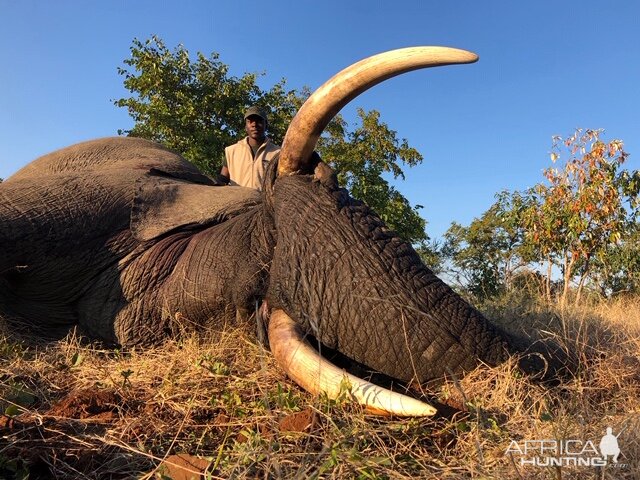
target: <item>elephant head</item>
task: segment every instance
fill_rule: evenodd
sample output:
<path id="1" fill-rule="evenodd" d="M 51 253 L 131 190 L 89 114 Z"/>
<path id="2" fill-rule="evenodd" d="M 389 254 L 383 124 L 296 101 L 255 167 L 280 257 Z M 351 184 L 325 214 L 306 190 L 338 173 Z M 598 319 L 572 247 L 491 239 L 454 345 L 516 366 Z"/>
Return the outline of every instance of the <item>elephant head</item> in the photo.
<path id="1" fill-rule="evenodd" d="M 215 185 L 180 157 L 159 146 L 140 139 L 106 139 L 73 146 L 38 159 L 0 185 L 0 239 L 5 247 L 0 260 L 0 313 L 45 327 L 78 323 L 91 335 L 120 344 L 145 343 L 182 327 L 184 321 L 201 326 L 229 311 L 247 312 L 261 298 L 272 312 L 268 319 L 270 346 L 278 361 L 295 380 L 309 390 L 335 394 L 344 374 L 324 361 L 302 338 L 307 335 L 370 369 L 405 382 L 427 382 L 472 369 L 480 362 L 496 365 L 518 349 L 511 340 L 426 268 L 413 248 L 388 229 L 375 213 L 337 186 L 332 171 L 313 154 L 317 140 L 332 117 L 355 96 L 383 80 L 414 69 L 477 61 L 473 53 L 438 46 L 400 49 L 368 58 L 340 72 L 316 91 L 301 108 L 288 129 L 278 163 L 270 165 L 262 192 Z M 375 410 L 424 416 L 435 412 L 431 407 L 349 376 L 355 396 Z"/>

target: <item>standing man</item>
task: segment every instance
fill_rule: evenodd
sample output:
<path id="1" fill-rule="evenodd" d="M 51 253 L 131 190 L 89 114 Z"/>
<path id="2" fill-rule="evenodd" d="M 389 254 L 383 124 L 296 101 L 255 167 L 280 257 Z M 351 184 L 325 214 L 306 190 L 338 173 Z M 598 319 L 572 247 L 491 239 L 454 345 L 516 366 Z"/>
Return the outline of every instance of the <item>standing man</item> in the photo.
<path id="1" fill-rule="evenodd" d="M 266 129 L 268 124 L 266 114 L 255 105 L 246 110 L 244 117 L 246 137 L 234 144 L 225 148 L 225 156 L 220 174 L 230 185 L 238 185 L 261 190 L 266 164 L 279 154 L 280 146 L 273 143 L 266 137 Z"/>

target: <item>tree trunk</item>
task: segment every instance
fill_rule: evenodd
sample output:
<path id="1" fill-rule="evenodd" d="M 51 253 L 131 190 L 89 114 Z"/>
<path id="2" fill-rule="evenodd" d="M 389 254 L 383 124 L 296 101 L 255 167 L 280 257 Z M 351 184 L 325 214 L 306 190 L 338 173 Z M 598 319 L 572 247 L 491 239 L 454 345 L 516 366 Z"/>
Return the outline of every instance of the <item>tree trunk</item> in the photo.
<path id="1" fill-rule="evenodd" d="M 553 264 L 550 257 L 547 261 L 548 263 L 547 272 L 545 284 L 545 289 L 546 299 L 548 303 L 551 303 L 551 284 L 552 268 Z"/>
<path id="2" fill-rule="evenodd" d="M 572 276 L 573 268 L 575 261 L 575 256 L 572 254 L 570 259 L 567 251 L 564 256 L 563 263 L 563 284 L 563 291 L 561 299 L 561 306 L 563 309 L 566 305 L 569 289 L 570 284 Z"/>
<path id="3" fill-rule="evenodd" d="M 584 284 L 589 273 L 590 263 L 590 258 L 587 258 L 583 272 L 580 278 L 579 284 L 577 290 L 576 297 L 574 303 L 576 305 L 579 303 L 584 285 Z"/>

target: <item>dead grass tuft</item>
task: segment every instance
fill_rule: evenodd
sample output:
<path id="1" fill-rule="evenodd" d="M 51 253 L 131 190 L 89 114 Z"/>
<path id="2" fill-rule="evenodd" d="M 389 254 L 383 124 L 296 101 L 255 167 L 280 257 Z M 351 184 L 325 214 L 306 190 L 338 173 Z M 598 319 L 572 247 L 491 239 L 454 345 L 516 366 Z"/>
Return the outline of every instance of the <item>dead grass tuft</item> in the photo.
<path id="1" fill-rule="evenodd" d="M 5 329 L 0 330 L 0 429 L 0 477 L 7 478 L 61 478 L 188 478 L 206 471 L 210 478 L 493 478 L 506 479 L 553 478 L 635 479 L 640 468 L 640 299 L 625 299 L 562 311 L 544 305 L 532 305 L 516 313 L 514 307 L 490 309 L 490 315 L 513 328 L 530 329 L 534 324 L 583 359 L 582 368 L 575 377 L 553 386 L 543 386 L 521 375 L 512 361 L 495 368 L 480 367 L 462 379 L 454 379 L 431 393 L 439 401 L 454 408 L 435 419 L 383 419 L 365 415 L 357 405 L 308 396 L 285 377 L 251 332 L 236 328 L 173 340 L 155 348 L 118 351 L 84 343 L 72 333 L 61 341 L 37 344 L 21 341 Z M 537 467 L 521 464 L 522 455 L 504 453 L 514 441 L 545 439 L 593 441 L 596 447 L 609 425 L 617 436 L 621 451 L 618 465 L 602 467 Z"/>

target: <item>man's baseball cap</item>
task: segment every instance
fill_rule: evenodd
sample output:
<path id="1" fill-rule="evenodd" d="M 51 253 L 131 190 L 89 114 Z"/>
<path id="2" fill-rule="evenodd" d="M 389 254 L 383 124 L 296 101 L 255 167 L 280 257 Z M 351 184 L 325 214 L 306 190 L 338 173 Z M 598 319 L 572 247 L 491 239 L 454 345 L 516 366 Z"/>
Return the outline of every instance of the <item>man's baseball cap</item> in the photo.
<path id="1" fill-rule="evenodd" d="M 244 120 L 253 115 L 256 115 L 260 117 L 266 122 L 267 122 L 267 117 L 263 110 L 256 106 L 250 106 L 245 112 L 244 116 Z"/>

